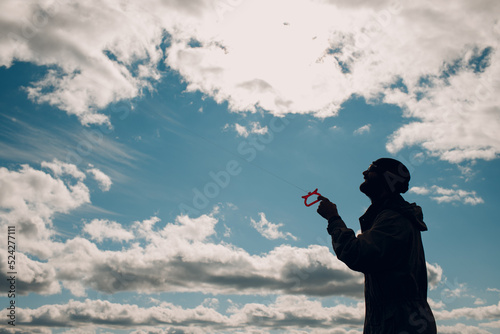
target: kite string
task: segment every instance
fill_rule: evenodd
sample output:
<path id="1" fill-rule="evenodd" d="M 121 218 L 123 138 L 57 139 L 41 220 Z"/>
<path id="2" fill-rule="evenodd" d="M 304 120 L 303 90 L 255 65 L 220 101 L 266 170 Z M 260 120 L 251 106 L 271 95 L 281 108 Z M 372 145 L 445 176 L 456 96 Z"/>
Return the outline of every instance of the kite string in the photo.
<path id="1" fill-rule="evenodd" d="M 174 122 L 192 135 L 200 138 L 214 146 L 247 163 L 280 180 L 283 182 L 288 184 L 303 192 L 307 193 L 307 191 L 293 183 L 280 176 L 273 172 L 263 167 L 245 159 L 240 155 L 222 146 L 203 136 L 197 133 L 192 131 L 181 123 L 177 121 Z"/>
<path id="2" fill-rule="evenodd" d="M 244 160 L 248 163 L 260 169 L 270 175 L 302 191 L 303 192 L 307 193 L 308 192 L 295 184 L 274 173 L 260 166 L 248 161 L 244 159 L 242 160 Z"/>

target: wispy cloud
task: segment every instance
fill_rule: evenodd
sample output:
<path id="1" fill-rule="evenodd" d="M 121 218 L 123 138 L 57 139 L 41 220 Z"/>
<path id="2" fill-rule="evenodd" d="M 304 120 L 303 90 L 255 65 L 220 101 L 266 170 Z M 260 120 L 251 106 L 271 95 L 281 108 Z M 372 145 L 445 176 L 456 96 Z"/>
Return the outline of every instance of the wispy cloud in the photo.
<path id="1" fill-rule="evenodd" d="M 98 162 L 104 164 L 111 164 L 116 163 L 131 166 L 138 158 L 144 158 L 143 154 L 118 142 L 111 135 L 114 130 L 106 127 L 92 129 L 77 127 L 73 124 L 67 128 L 56 127 L 51 124 L 42 126 L 33 122 L 22 121 L 5 115 L 0 115 L 2 117 L 0 137 L 5 138 L 0 143 L 0 158 L 10 161 L 20 161 L 37 164 L 42 162 L 56 159 L 61 163 L 75 165 L 80 168 L 87 166 L 89 162 Z"/>
<path id="2" fill-rule="evenodd" d="M 111 187 L 112 183 L 110 177 L 100 170 L 90 165 L 91 168 L 88 169 L 87 172 L 92 175 L 94 179 L 98 182 L 99 186 L 102 191 L 109 191 Z"/>
<path id="3" fill-rule="evenodd" d="M 354 133 L 356 135 L 362 135 L 370 132 L 371 128 L 371 124 L 367 124 L 355 130 Z"/>
<path id="4" fill-rule="evenodd" d="M 297 237 L 293 236 L 290 232 L 283 232 L 279 230 L 285 224 L 281 223 L 276 224 L 268 221 L 265 215 L 263 212 L 259 213 L 260 221 L 255 221 L 254 219 L 250 218 L 253 227 L 263 236 L 267 239 L 271 240 L 280 239 L 288 239 L 289 237 L 293 240 L 297 240 Z"/>
<path id="5" fill-rule="evenodd" d="M 41 163 L 41 167 L 50 169 L 54 173 L 56 177 L 60 177 L 64 175 L 69 175 L 79 180 L 82 180 L 86 178 L 86 175 L 81 171 L 80 171 L 76 165 L 62 162 L 56 159 L 51 162 L 47 162 L 45 161 Z"/>

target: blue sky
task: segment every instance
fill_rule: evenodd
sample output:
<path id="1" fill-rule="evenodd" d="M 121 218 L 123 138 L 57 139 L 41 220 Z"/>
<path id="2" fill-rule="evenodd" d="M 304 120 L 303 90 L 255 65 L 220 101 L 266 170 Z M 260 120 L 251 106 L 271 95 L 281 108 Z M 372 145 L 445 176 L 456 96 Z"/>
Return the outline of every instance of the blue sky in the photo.
<path id="1" fill-rule="evenodd" d="M 422 206 L 429 230 L 423 234 L 430 283 L 429 298 L 441 333 L 500 333 L 500 276 L 497 213 L 500 140 L 498 136 L 500 76 L 498 3 L 492 2 L 417 3 L 380 1 L 192 1 L 180 2 L 77 2 L 43 1 L 21 4 L 5 0 L 0 6 L 0 202 L 1 254 L 1 333 L 361 333 L 364 313 L 362 275 L 346 268 L 332 252 L 325 221 L 300 197 L 315 189 L 336 203 L 347 226 L 359 231 L 358 218 L 371 203 L 359 190 L 363 172 L 376 158 L 391 157 L 404 161 L 413 176 L 405 198 Z M 16 296 L 8 296 L 8 226 L 16 226 Z M 7 307 L 12 300 L 16 306 L 16 326 L 8 325 Z"/>

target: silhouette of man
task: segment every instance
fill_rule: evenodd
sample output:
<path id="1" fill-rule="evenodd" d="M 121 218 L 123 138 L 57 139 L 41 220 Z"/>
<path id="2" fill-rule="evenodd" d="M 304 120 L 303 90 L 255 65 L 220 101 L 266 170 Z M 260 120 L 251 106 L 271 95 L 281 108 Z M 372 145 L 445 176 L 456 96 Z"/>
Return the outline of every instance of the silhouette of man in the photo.
<path id="1" fill-rule="evenodd" d="M 327 231 L 331 235 L 333 248 L 339 260 L 343 261 L 350 269 L 364 273 L 365 279 L 365 311 L 364 334 L 386 333 L 405 334 L 409 333 L 428 334 L 436 333 L 435 319 L 427 301 L 427 291 L 428 287 L 426 263 L 421 238 L 421 231 L 426 231 L 427 227 L 424 222 L 421 208 L 415 204 L 406 202 L 400 194 L 408 190 L 410 174 L 407 168 L 399 161 L 388 158 L 382 158 L 373 162 L 367 170 L 363 172 L 364 180 L 359 189 L 371 199 L 371 205 L 360 218 L 361 232 L 357 237 L 353 230 L 346 227 L 337 210 L 336 205 L 323 196 L 317 197 L 322 201 L 316 211 L 328 221 Z"/>

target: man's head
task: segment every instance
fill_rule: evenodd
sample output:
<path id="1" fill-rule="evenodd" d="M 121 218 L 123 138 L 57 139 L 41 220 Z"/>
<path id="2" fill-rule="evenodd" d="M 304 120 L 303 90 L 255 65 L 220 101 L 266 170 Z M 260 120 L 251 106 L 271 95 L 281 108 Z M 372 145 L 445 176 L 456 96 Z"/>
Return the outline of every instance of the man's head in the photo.
<path id="1" fill-rule="evenodd" d="M 400 162 L 394 159 L 388 158 L 382 158 L 373 162 L 367 170 L 363 172 L 365 181 L 360 186 L 360 190 L 372 199 L 377 198 L 386 194 L 395 194 L 404 193 L 408 190 L 410 178 L 410 174 L 407 168 Z"/>

